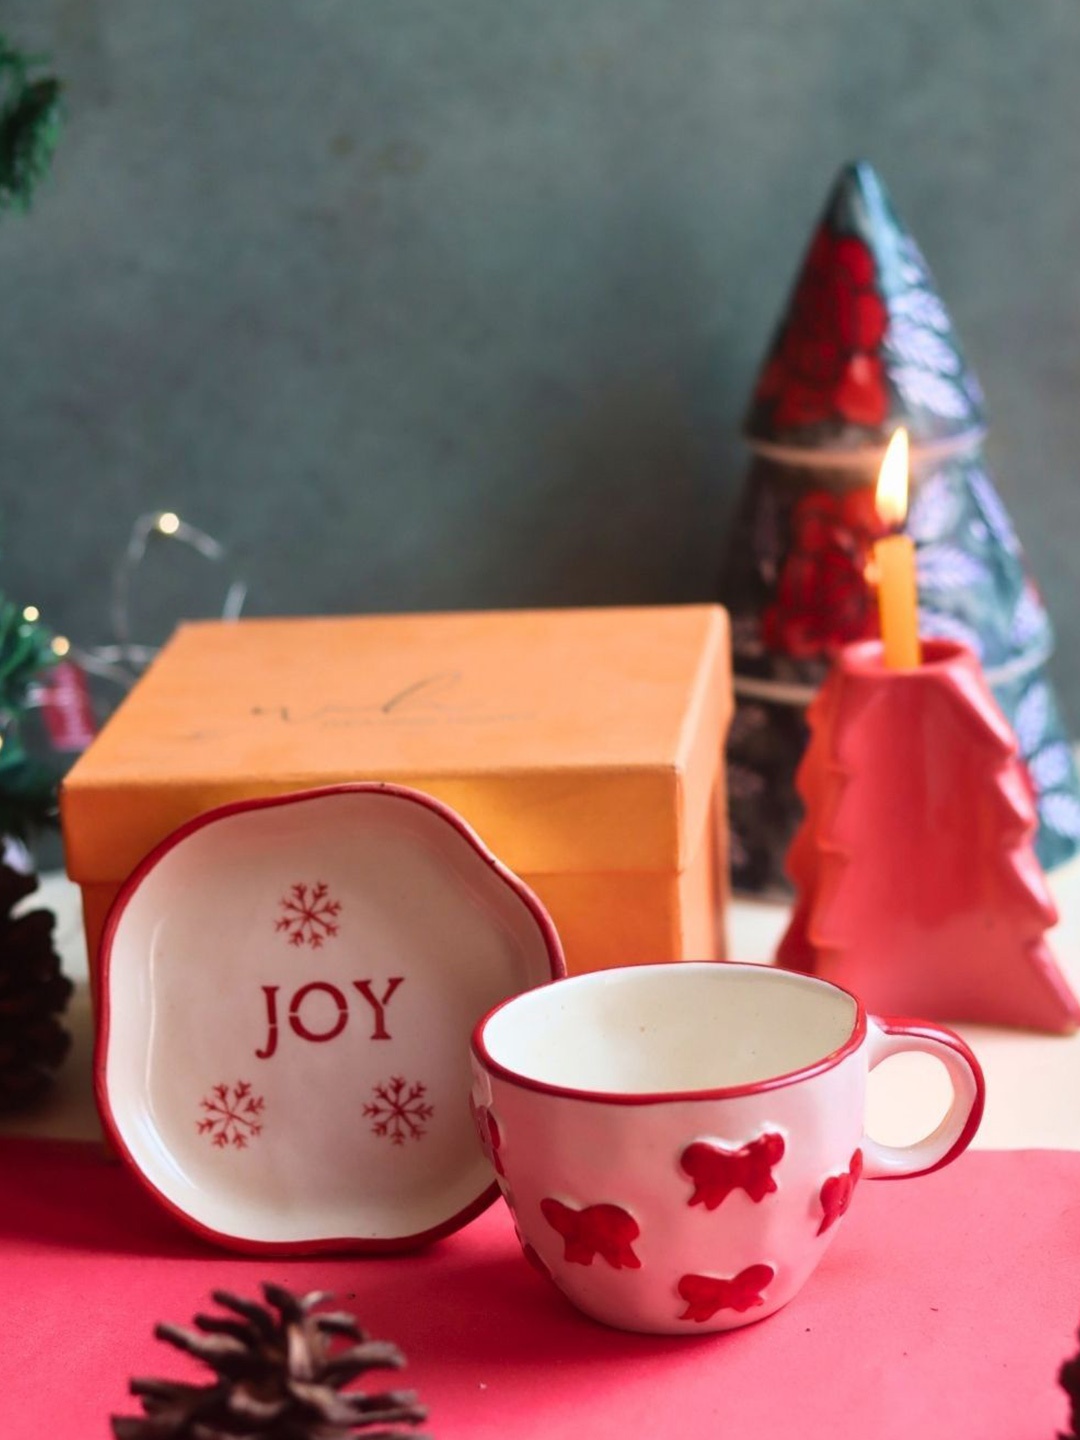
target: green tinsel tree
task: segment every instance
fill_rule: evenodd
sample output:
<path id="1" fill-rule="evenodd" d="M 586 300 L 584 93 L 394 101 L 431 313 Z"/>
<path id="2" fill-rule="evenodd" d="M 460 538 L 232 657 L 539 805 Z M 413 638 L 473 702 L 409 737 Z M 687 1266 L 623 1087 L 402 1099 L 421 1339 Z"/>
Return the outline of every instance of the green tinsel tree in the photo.
<path id="1" fill-rule="evenodd" d="M 50 767 L 28 754 L 21 733 L 21 720 L 26 710 L 30 687 L 56 659 L 49 634 L 41 625 L 29 620 L 17 606 L 0 598 L 0 834 L 25 838 L 32 830 L 54 818 L 56 799 L 56 776 Z"/>
<path id="2" fill-rule="evenodd" d="M 56 777 L 48 767 L 28 755 L 19 731 L 33 681 L 55 660 L 48 631 L 25 616 L 23 609 L 0 597 L 0 834 L 23 836 L 54 813 Z M 40 61 L 18 50 L 0 33 L 0 210 L 28 210 L 35 188 L 49 167 L 60 130 L 60 84 L 53 76 L 39 74 Z"/>
<path id="3" fill-rule="evenodd" d="M 56 77 L 36 75 L 39 60 L 18 50 L 0 33 L 0 209 L 28 209 L 37 184 L 48 169 L 59 135 L 61 116 L 60 103 L 61 87 Z"/>
<path id="4" fill-rule="evenodd" d="M 22 837 L 56 815 L 56 775 L 27 752 L 21 731 L 33 684 L 56 659 L 50 634 L 37 622 L 37 611 L 26 610 L 0 596 L 0 1053 L 0 1112 L 19 1109 L 45 1096 L 71 1042 L 59 1020 L 72 991 L 52 943 L 54 917 L 45 910 L 27 912 L 21 903 L 36 889 L 36 877 L 25 869 L 29 857 L 7 838 Z M 34 189 L 48 168 L 56 143 L 60 121 L 60 84 L 52 77 L 35 74 L 39 62 L 17 50 L 0 34 L 0 211 L 29 208 Z"/>

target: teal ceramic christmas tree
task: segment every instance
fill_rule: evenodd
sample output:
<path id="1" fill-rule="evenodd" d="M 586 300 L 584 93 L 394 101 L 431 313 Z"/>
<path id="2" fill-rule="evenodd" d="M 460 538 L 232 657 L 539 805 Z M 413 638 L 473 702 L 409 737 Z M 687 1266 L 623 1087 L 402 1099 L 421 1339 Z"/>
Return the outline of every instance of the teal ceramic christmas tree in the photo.
<path id="1" fill-rule="evenodd" d="M 841 646 L 878 636 L 877 602 L 866 574 L 873 542 L 888 530 L 876 513 L 872 491 L 885 447 L 898 425 L 910 432 L 913 493 L 905 528 L 917 545 L 920 633 L 963 642 L 976 653 L 997 702 L 1017 735 L 1023 770 L 1037 803 L 1036 853 L 1046 869 L 1069 859 L 1080 847 L 1080 785 L 1045 667 L 1054 646 L 1050 622 L 1008 515 L 988 475 L 982 449 L 986 428 L 982 393 L 917 244 L 900 221 L 875 170 L 862 162 L 845 167 L 835 183 L 768 351 L 748 411 L 744 433 L 753 455 L 729 553 L 723 596 L 733 618 L 737 705 L 728 750 L 734 880 L 744 890 L 785 885 L 784 860 L 800 814 L 794 776 L 807 740 L 805 712 Z"/>

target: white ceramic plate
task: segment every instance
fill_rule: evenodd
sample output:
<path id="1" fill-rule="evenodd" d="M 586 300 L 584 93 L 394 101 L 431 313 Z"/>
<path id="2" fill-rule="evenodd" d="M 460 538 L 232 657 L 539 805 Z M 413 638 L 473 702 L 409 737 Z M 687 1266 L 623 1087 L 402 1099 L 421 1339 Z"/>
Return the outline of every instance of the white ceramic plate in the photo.
<path id="1" fill-rule="evenodd" d="M 384 1250 L 408 1248 L 449 1232 L 479 1213 L 498 1194 L 469 1114 L 469 1036 L 476 1021 L 499 1000 L 563 974 L 562 950 L 550 920 L 532 893 L 490 854 L 469 827 L 444 805 L 416 792 L 373 782 L 225 806 L 177 830 L 142 863 L 117 897 L 103 940 L 96 1082 L 104 1124 L 119 1152 L 158 1199 L 200 1234 L 236 1248 L 261 1251 Z"/>

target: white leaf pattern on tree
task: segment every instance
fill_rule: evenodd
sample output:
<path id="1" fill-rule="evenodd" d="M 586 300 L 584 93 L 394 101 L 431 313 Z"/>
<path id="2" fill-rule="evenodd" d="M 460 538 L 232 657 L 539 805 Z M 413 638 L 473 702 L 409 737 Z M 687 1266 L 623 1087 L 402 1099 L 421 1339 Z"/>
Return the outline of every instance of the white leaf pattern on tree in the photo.
<path id="1" fill-rule="evenodd" d="M 1031 687 L 1018 703 L 1014 712 L 1013 725 L 1021 751 L 1025 755 L 1033 754 L 1040 746 L 1048 727 L 1051 711 L 1051 700 L 1048 685 L 1039 681 Z"/>
<path id="2" fill-rule="evenodd" d="M 910 289 L 893 298 L 891 302 L 891 311 L 893 315 L 920 327 L 934 330 L 942 334 L 947 334 L 950 328 L 949 316 L 944 306 L 936 294 L 924 289 Z"/>
<path id="3" fill-rule="evenodd" d="M 982 393 L 978 383 L 960 359 L 947 310 L 937 296 L 927 264 L 913 240 L 907 239 L 900 244 L 900 274 L 907 288 L 890 298 L 890 325 L 884 346 L 896 364 L 891 369 L 894 383 L 908 405 L 951 419 L 964 419 L 981 402 Z"/>
<path id="4" fill-rule="evenodd" d="M 942 539 L 953 532 L 959 520 L 961 508 L 960 498 L 955 488 L 950 482 L 947 472 L 938 471 L 926 477 L 913 491 L 906 529 L 918 545 L 922 546 Z"/>
<path id="5" fill-rule="evenodd" d="M 961 368 L 961 361 L 952 347 L 933 330 L 901 319 L 894 319 L 885 340 L 886 347 L 902 363 L 911 365 L 943 375 L 956 376 Z"/>
<path id="6" fill-rule="evenodd" d="M 933 293 L 934 289 L 927 264 L 918 245 L 910 235 L 905 235 L 900 238 L 898 247 L 899 253 L 901 274 L 907 285 L 924 289 Z"/>
<path id="7" fill-rule="evenodd" d="M 961 377 L 961 383 L 974 409 L 979 410 L 983 405 L 985 397 L 981 384 L 972 370 L 965 368 Z"/>
<path id="8" fill-rule="evenodd" d="M 937 295 L 927 266 L 915 243 L 909 237 L 899 242 L 899 272 L 906 288 L 890 299 L 890 326 L 883 345 L 894 364 L 890 366 L 891 377 L 906 404 L 944 418 L 961 420 L 969 416 L 978 388 L 957 350 L 949 316 Z"/>
<path id="9" fill-rule="evenodd" d="M 920 588 L 932 591 L 962 590 L 966 588 L 985 584 L 989 578 L 988 570 L 981 560 L 954 546 L 940 545 L 921 548 L 917 552 L 917 572 Z"/>
<path id="10" fill-rule="evenodd" d="M 1021 554 L 1021 547 L 1009 515 L 986 474 L 979 469 L 973 468 L 968 475 L 968 483 L 982 517 L 1001 546 L 1011 554 L 1016 555 Z"/>
<path id="11" fill-rule="evenodd" d="M 910 406 L 922 408 L 947 418 L 962 418 L 968 414 L 969 406 L 965 397 L 953 383 L 934 373 L 906 365 L 894 370 L 892 378 L 904 399 Z"/>
<path id="12" fill-rule="evenodd" d="M 1042 796 L 1038 803 L 1039 814 L 1044 824 L 1058 833 L 1073 840 L 1080 840 L 1080 803 L 1070 794 L 1059 792 L 1051 792 Z"/>
<path id="13" fill-rule="evenodd" d="M 1039 750 L 1027 760 L 1027 766 L 1032 779 L 1040 790 L 1050 790 L 1061 786 L 1070 779 L 1073 769 L 1073 762 L 1070 748 L 1065 743 L 1056 743 Z"/>
<path id="14" fill-rule="evenodd" d="M 1024 588 L 1018 600 L 1011 619 L 1010 632 L 1011 639 L 1020 646 L 1026 644 L 1048 629 L 1048 620 L 1044 609 L 1033 587 L 1028 583 Z"/>
<path id="15" fill-rule="evenodd" d="M 900 268 L 900 275 L 905 284 L 909 286 L 917 286 L 922 284 L 924 277 L 922 270 L 917 266 L 910 263 L 902 261 Z"/>
<path id="16" fill-rule="evenodd" d="M 920 607 L 919 612 L 919 629 L 921 634 L 934 638 L 952 640 L 967 645 L 980 660 L 983 655 L 983 643 L 981 635 L 975 628 L 953 615 Z"/>

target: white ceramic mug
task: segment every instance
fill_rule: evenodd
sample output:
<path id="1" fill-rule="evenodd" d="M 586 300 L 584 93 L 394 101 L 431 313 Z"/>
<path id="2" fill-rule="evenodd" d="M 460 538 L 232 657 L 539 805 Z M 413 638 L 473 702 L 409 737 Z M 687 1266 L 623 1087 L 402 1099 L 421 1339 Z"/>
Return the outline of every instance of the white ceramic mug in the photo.
<path id="1" fill-rule="evenodd" d="M 971 1141 L 981 1117 L 985 1093 L 979 1064 L 961 1039 L 946 1029 L 918 1021 L 868 1018 L 857 998 L 827 982 L 767 967 L 722 963 L 683 963 L 622 968 L 578 976 L 513 997 L 489 1013 L 474 1030 L 472 1103 L 481 1137 L 513 1215 L 526 1255 L 585 1313 L 620 1328 L 661 1333 L 696 1333 L 733 1328 L 771 1315 L 797 1293 L 830 1244 L 861 1180 L 926 1174 L 956 1158 Z M 933 1134 L 900 1149 L 875 1142 L 863 1130 L 868 1072 L 887 1057 L 912 1049 L 929 1053 L 945 1065 L 954 1091 L 950 1109 Z"/>

